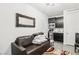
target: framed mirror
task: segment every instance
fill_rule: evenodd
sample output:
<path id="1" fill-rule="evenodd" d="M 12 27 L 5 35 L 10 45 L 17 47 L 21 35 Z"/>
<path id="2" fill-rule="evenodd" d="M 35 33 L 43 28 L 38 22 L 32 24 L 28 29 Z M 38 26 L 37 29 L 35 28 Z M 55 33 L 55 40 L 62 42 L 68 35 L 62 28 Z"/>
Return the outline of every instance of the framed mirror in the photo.
<path id="1" fill-rule="evenodd" d="M 17 13 L 16 14 L 16 27 L 35 27 L 35 18 L 34 18 L 27 16 Z"/>

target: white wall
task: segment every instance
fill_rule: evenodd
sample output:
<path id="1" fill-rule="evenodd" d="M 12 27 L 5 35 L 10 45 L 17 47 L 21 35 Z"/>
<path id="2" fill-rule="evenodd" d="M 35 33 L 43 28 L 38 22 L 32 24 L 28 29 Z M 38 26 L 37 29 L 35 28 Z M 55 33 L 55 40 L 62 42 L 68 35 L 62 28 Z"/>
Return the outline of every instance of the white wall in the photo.
<path id="1" fill-rule="evenodd" d="M 50 17 L 49 18 L 59 17 L 63 17 L 63 13 L 62 15 L 58 15 Z"/>
<path id="2" fill-rule="evenodd" d="M 79 10 L 65 10 L 64 13 L 64 44 L 73 45 L 74 45 L 75 41 L 75 33 L 77 33 L 78 32 L 79 34 Z"/>
<path id="3" fill-rule="evenodd" d="M 11 46 L 10 47 L 11 43 L 12 42 L 19 36 L 28 35 L 29 35 L 36 32 L 44 32 L 45 34 L 46 35 L 47 35 L 48 27 L 48 17 L 44 14 L 32 7 L 27 4 L 0 4 L 0 53 L 5 54 L 10 54 L 11 52 L 10 53 L 11 48 L 10 50 Z M 34 17 L 36 22 L 35 28 L 26 28 L 28 27 L 25 28 L 21 27 L 17 28 L 15 25 L 16 21 L 15 14 L 18 13 L 32 17 Z"/>

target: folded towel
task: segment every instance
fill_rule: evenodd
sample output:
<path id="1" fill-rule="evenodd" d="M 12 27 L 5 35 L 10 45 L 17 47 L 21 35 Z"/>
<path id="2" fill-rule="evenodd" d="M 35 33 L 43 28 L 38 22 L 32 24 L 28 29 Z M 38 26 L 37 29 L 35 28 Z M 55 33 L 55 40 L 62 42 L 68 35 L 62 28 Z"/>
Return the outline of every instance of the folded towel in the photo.
<path id="1" fill-rule="evenodd" d="M 35 37 L 32 42 L 34 44 L 40 44 L 48 40 L 46 38 L 44 35 L 39 35 Z"/>

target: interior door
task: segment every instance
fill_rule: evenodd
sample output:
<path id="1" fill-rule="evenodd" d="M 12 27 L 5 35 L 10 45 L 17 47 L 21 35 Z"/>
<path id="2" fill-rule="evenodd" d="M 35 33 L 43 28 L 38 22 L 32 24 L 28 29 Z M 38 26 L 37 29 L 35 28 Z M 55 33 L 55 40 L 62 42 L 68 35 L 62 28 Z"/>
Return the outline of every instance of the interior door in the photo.
<path id="1" fill-rule="evenodd" d="M 75 36 L 74 33 L 74 22 L 73 15 L 74 17 L 73 13 L 66 13 L 64 17 L 64 44 L 73 45 L 74 45 Z"/>

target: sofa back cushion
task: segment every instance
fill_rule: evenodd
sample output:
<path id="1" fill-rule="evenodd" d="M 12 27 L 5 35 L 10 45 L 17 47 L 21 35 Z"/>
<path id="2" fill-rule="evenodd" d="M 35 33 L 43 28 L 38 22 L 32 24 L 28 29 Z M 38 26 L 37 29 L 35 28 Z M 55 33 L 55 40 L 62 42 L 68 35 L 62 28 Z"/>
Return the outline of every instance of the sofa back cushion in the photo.
<path id="1" fill-rule="evenodd" d="M 40 32 L 32 34 L 34 37 L 40 35 L 44 35 L 44 33 L 43 32 Z"/>
<path id="2" fill-rule="evenodd" d="M 32 44 L 32 40 L 33 40 L 32 36 L 21 36 L 23 37 L 18 37 L 15 42 L 17 45 L 22 46 L 28 46 L 28 45 Z"/>

